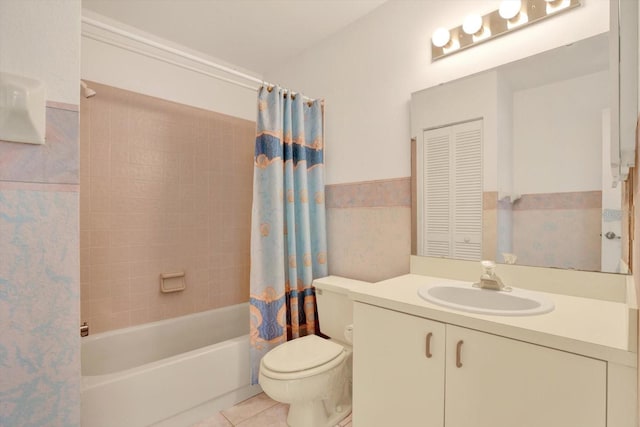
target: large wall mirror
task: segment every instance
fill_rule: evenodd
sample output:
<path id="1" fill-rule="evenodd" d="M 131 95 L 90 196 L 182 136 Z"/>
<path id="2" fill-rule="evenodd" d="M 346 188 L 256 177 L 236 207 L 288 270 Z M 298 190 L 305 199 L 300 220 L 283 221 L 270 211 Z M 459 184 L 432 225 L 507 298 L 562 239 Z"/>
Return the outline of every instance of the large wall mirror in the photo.
<path id="1" fill-rule="evenodd" d="M 411 102 L 412 135 L 415 141 L 414 170 L 415 205 L 414 254 L 462 259 L 485 259 L 526 265 L 619 273 L 628 273 L 622 249 L 628 228 L 624 219 L 620 178 L 620 116 L 632 107 L 619 107 L 618 84 L 612 77 L 610 47 L 615 44 L 610 39 L 612 31 L 477 74 L 414 93 Z M 634 74 L 637 86 L 637 47 Z M 638 117 L 636 106 L 630 117 Z"/>

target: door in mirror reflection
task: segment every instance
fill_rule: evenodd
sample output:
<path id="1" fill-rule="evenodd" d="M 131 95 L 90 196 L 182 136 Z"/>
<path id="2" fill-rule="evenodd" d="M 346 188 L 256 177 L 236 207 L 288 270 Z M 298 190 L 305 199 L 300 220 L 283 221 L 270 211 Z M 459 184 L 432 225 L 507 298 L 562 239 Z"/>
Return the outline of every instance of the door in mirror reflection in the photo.
<path id="1" fill-rule="evenodd" d="M 516 264 L 594 271 L 621 272 L 621 227 L 620 189 L 611 189 L 612 182 L 608 119 L 610 105 L 608 43 L 608 32 L 600 35 L 451 82 L 432 87 L 412 94 L 411 105 L 412 136 L 417 139 L 416 168 L 416 234 L 418 255 L 447 257 L 461 259 L 489 259 L 505 263 L 505 255 L 514 254 Z M 476 155 L 480 169 L 473 182 L 481 187 L 473 193 L 481 208 L 473 207 L 473 214 L 466 189 L 456 196 L 455 179 L 466 180 L 471 169 L 450 167 L 448 174 L 435 164 L 420 171 L 420 164 L 426 164 L 421 147 L 425 134 L 478 120 L 482 137 L 481 148 Z M 474 234 L 468 229 L 458 233 L 458 224 L 473 219 L 473 225 L 480 224 L 480 231 Z M 429 179 L 448 189 L 448 193 L 430 183 Z M 464 248 L 476 244 L 476 251 L 455 250 Z M 454 206 L 457 197 L 465 201 Z M 450 145 L 449 159 L 455 156 Z"/>
<path id="2" fill-rule="evenodd" d="M 428 256 L 437 256 L 471 260 L 480 260 L 482 251 L 482 119 L 423 131 L 422 143 L 419 150 L 422 154 L 418 169 L 423 171 L 423 219 L 421 252 Z"/>

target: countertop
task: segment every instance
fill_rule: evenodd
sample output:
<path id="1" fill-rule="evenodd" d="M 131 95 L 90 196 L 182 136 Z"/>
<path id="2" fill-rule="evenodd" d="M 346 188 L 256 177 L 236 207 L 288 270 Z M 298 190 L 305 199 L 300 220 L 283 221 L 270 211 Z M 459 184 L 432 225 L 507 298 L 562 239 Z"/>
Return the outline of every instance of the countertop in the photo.
<path id="1" fill-rule="evenodd" d="M 633 367 L 637 367 L 637 308 L 625 303 L 551 293 L 538 292 L 553 300 L 556 309 L 547 314 L 517 317 L 499 316 L 469 313 L 442 307 L 423 300 L 418 294 L 418 290 L 422 285 L 440 283 L 457 283 L 461 281 L 415 274 L 408 274 L 373 284 L 350 287 L 349 295 L 352 300 L 450 324 L 574 353 Z"/>

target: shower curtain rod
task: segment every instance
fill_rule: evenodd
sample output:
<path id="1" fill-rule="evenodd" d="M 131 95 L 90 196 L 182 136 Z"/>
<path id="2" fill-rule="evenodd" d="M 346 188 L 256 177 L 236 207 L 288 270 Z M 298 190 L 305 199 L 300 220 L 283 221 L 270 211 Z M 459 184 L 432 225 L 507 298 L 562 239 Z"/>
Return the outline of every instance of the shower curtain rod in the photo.
<path id="1" fill-rule="evenodd" d="M 143 50 L 134 48 L 130 46 L 99 36 L 93 34 L 83 33 L 83 37 L 91 39 L 138 54 L 157 60 L 197 73 L 223 81 L 248 89 L 254 91 L 258 89 L 259 87 L 248 85 L 235 80 L 214 74 L 198 68 L 189 66 L 185 64 L 157 55 L 147 52 Z"/>
<path id="2" fill-rule="evenodd" d="M 81 22 L 92 26 L 148 46 L 177 56 L 215 69 L 241 78 L 259 84 L 257 87 L 246 84 L 239 81 L 208 72 L 186 64 L 127 45 L 105 37 L 90 33 L 84 30 L 82 32 L 82 36 L 132 52 L 176 66 L 248 89 L 253 90 L 258 90 L 262 86 L 276 86 L 254 76 L 241 72 L 234 69 L 197 56 L 143 37 L 122 29 L 102 22 L 94 19 L 83 16 Z M 303 95 L 304 99 L 308 100 L 312 99 Z M 286 89 L 284 90 L 293 93 L 292 91 Z"/>

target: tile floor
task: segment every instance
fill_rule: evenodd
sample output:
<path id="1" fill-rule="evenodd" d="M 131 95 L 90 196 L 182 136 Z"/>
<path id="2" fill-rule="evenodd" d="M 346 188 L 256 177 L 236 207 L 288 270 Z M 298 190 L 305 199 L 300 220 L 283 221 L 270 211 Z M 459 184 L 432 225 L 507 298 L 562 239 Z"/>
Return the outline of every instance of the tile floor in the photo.
<path id="1" fill-rule="evenodd" d="M 263 393 L 261 393 L 230 408 L 222 411 L 213 417 L 202 421 L 192 426 L 193 427 L 287 427 L 286 419 L 288 411 L 288 405 L 276 402 L 271 399 Z M 350 415 L 335 427 L 352 427 L 351 416 Z"/>

